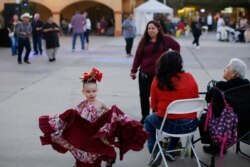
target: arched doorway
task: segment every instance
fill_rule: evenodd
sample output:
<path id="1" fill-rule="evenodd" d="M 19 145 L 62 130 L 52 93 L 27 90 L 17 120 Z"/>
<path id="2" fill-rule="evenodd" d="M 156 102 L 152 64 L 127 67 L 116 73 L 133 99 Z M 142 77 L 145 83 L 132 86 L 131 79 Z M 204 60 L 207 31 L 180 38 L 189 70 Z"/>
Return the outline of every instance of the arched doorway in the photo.
<path id="1" fill-rule="evenodd" d="M 70 21 L 72 16 L 74 15 L 75 11 L 80 11 L 82 12 L 87 11 L 92 25 L 92 32 L 96 30 L 96 26 L 98 21 L 104 16 L 107 20 L 109 22 L 109 26 L 114 26 L 113 19 L 114 21 L 114 14 L 113 10 L 109 7 L 103 4 L 98 2 L 88 1 L 80 1 L 82 2 L 77 2 L 70 5 L 66 7 L 62 10 L 60 14 L 61 16 L 61 20 L 64 19 L 68 21 Z"/>
<path id="2" fill-rule="evenodd" d="M 26 7 L 21 6 L 20 9 L 20 14 L 23 13 L 28 12 L 32 15 L 36 14 L 34 13 L 39 13 L 40 15 L 40 17 L 41 21 L 46 22 L 49 16 L 52 16 L 52 13 L 50 9 L 43 5 L 35 2 L 29 2 L 29 5 Z"/>

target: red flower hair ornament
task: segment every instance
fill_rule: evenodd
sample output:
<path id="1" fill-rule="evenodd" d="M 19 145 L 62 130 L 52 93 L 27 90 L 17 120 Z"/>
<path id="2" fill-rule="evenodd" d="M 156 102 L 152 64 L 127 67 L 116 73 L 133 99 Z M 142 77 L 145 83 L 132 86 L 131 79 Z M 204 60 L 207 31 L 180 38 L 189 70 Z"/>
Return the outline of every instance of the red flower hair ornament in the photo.
<path id="1" fill-rule="evenodd" d="M 96 81 L 100 82 L 102 78 L 102 74 L 98 69 L 94 68 L 91 68 L 93 69 L 89 72 L 82 73 L 84 74 L 79 78 L 83 81 L 82 82 L 86 83 L 91 82 L 96 82 Z"/>

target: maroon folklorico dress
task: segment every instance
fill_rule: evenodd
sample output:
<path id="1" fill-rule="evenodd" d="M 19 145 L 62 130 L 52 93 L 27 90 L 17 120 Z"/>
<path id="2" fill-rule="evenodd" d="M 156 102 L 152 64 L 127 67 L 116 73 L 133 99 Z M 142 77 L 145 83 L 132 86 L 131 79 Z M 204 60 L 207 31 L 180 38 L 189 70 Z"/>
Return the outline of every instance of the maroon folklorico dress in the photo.
<path id="1" fill-rule="evenodd" d="M 149 136 L 147 132 L 143 130 L 143 126 L 138 122 L 132 119 L 122 112 L 118 107 L 114 106 L 107 112 L 102 112 L 101 109 L 97 109 L 92 105 L 90 105 L 86 100 L 77 105 L 76 109 L 71 109 L 67 110 L 61 114 L 50 116 L 46 115 L 39 118 L 39 126 L 44 135 L 40 137 L 42 145 L 50 144 L 55 150 L 61 153 L 71 152 L 75 158 L 77 167 L 101 167 L 101 162 L 104 161 L 110 162 L 115 161 L 116 157 L 115 147 L 119 148 L 121 161 L 125 153 L 129 150 L 140 151 L 143 147 L 145 142 Z"/>

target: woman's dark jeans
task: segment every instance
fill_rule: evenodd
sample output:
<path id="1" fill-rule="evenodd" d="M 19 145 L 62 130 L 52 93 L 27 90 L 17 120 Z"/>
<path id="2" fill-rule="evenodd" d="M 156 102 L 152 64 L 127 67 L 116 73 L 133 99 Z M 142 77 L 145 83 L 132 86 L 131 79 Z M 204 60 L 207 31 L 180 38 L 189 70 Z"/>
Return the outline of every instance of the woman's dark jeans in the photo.
<path id="1" fill-rule="evenodd" d="M 188 133 L 193 131 L 197 128 L 198 124 L 198 120 L 197 118 L 195 119 L 183 119 L 171 120 L 167 119 L 163 128 L 163 131 L 170 133 L 177 134 Z M 156 141 L 156 129 L 160 129 L 161 124 L 163 120 L 163 118 L 156 115 L 156 113 L 154 113 L 148 116 L 147 116 L 144 122 L 144 126 L 146 130 L 146 131 L 150 133 L 150 137 L 148 140 L 148 148 L 150 153 L 151 153 L 153 148 Z M 179 138 L 176 138 L 172 137 L 169 142 L 167 150 L 171 150 L 175 149 L 177 144 L 179 140 Z"/>

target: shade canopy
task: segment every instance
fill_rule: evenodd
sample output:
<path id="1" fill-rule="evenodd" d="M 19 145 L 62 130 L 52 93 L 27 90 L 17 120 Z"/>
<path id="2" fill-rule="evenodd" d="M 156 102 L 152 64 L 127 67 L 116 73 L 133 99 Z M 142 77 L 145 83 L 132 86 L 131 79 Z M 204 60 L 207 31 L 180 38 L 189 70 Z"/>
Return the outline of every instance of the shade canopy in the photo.
<path id="1" fill-rule="evenodd" d="M 173 15 L 173 9 L 168 6 L 164 5 L 164 4 L 159 2 L 156 0 L 150 0 L 140 5 L 134 9 L 135 19 L 135 23 L 137 30 L 137 34 L 141 35 L 144 33 L 146 26 L 147 22 L 153 19 L 154 14 L 159 13 L 163 13 Z"/>

